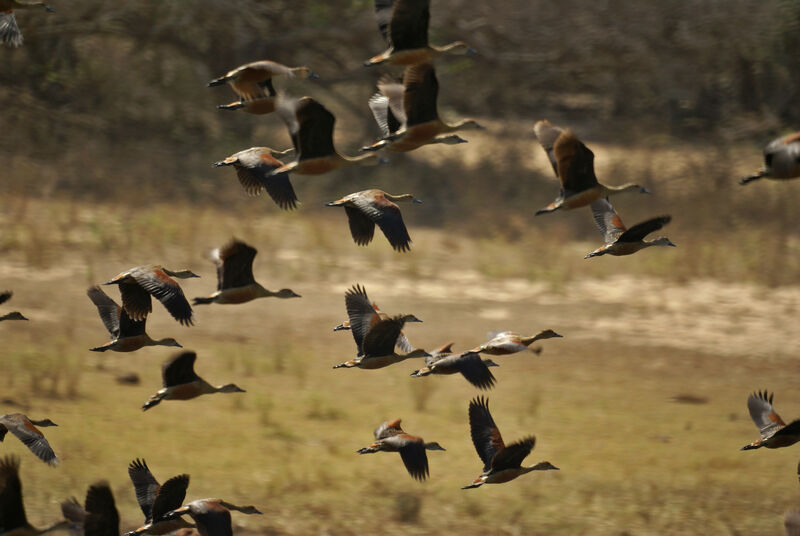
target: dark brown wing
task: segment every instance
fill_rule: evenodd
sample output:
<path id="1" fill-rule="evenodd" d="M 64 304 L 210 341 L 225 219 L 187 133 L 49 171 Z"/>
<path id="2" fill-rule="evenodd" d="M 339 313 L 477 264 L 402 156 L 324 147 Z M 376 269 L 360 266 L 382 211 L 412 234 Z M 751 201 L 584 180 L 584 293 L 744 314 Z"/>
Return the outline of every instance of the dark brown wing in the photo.
<path id="1" fill-rule="evenodd" d="M 364 246 L 370 243 L 374 237 L 375 222 L 365 214 L 358 208 L 344 205 L 344 207 L 348 220 L 352 238 L 357 245 Z"/>
<path id="2" fill-rule="evenodd" d="M 22 497 L 22 486 L 19 477 L 19 468 L 20 460 L 15 456 L 5 456 L 0 462 L 0 522 L 2 525 L 0 529 L 4 533 L 11 532 L 15 529 L 29 526 L 26 517 Z"/>
<path id="3" fill-rule="evenodd" d="M 403 100 L 403 106 L 406 116 L 406 128 L 438 119 L 437 103 L 438 93 L 438 83 L 433 65 L 426 63 L 407 67 L 404 73 L 403 82 L 404 87 Z"/>
<path id="4" fill-rule="evenodd" d="M 10 291 L 5 291 L 1 293 L 0 294 L 0 304 L 4 303 L 10 299 L 12 297 L 13 293 Z"/>
<path id="5" fill-rule="evenodd" d="M 392 16 L 394 0 L 374 0 L 375 15 L 379 30 L 386 41 L 390 44 L 389 35 L 389 26 Z"/>
<path id="6" fill-rule="evenodd" d="M 258 195 L 263 187 L 278 206 L 283 209 L 288 210 L 296 208 L 297 202 L 297 197 L 289 180 L 289 176 L 285 173 L 269 176 L 273 170 L 283 165 L 282 162 L 273 157 L 268 148 L 256 147 L 237 153 L 238 159 L 236 166 L 237 176 L 242 186 L 249 195 Z"/>
<path id="7" fill-rule="evenodd" d="M 137 501 L 145 517 L 145 523 L 149 523 L 152 519 L 152 509 L 154 500 L 158 491 L 159 485 L 146 464 L 145 460 L 135 459 L 130 464 L 128 468 L 128 473 L 135 489 Z"/>
<path id="8" fill-rule="evenodd" d="M 229 242 L 217 251 L 217 256 L 222 265 L 222 277 L 220 289 L 234 288 L 248 286 L 255 282 L 252 271 L 252 264 L 258 250 L 245 243 L 234 238 Z"/>
<path id="9" fill-rule="evenodd" d="M 563 190 L 567 196 L 592 188 L 598 184 L 594 171 L 593 164 L 594 154 L 568 129 L 558 137 L 554 144 L 553 151 L 557 164 L 558 176 L 561 181 Z"/>
<path id="10" fill-rule="evenodd" d="M 113 340 L 120 336 L 120 313 L 121 309 L 117 303 L 112 299 L 98 286 L 92 286 L 87 289 L 87 295 L 96 307 L 101 318 L 106 328 L 111 335 Z"/>
<path id="11" fill-rule="evenodd" d="M 85 503 L 85 507 L 88 514 L 85 520 L 84 527 L 84 532 L 85 536 L 119 536 L 119 527 L 120 519 L 111 490 L 107 482 L 103 482 L 92 485 L 88 490 Z"/>
<path id="12" fill-rule="evenodd" d="M 57 465 L 59 461 L 44 435 L 36 427 L 27 417 L 21 414 L 13 414 L 0 417 L 0 424 L 3 425 L 13 434 L 40 459 L 51 465 Z"/>
<path id="13" fill-rule="evenodd" d="M 664 216 L 656 217 L 634 225 L 617 237 L 617 242 L 638 242 L 644 239 L 649 234 L 660 229 L 671 221 L 671 216 L 667 215 Z"/>
<path id="14" fill-rule="evenodd" d="M 396 316 L 392 318 L 381 320 L 369 329 L 364 338 L 363 345 L 363 351 L 365 359 L 371 356 L 384 356 L 392 354 L 397 340 L 405 323 L 401 316 Z"/>
<path id="15" fill-rule="evenodd" d="M 291 210 L 297 208 L 298 199 L 290 180 L 288 173 L 280 173 L 263 179 L 262 183 L 268 194 L 275 203 L 282 209 L 287 210 Z"/>
<path id="16" fill-rule="evenodd" d="M 122 301 L 122 306 L 130 318 L 136 320 L 143 320 L 152 310 L 152 302 L 150 294 L 138 284 L 134 282 L 124 282 L 119 284 Z"/>
<path id="17" fill-rule="evenodd" d="M 519 468 L 523 460 L 531 451 L 535 444 L 535 437 L 531 436 L 513 443 L 498 451 L 491 461 L 491 470 L 497 472 L 507 469 Z"/>
<path id="18" fill-rule="evenodd" d="M 800 436 L 800 419 L 791 422 L 783 428 L 779 429 L 773 436 Z"/>
<path id="19" fill-rule="evenodd" d="M 178 283 L 168 275 L 161 268 L 136 270 L 130 273 L 140 287 L 160 301 L 175 319 L 183 325 L 193 325 L 192 317 L 193 313 L 191 307 Z M 125 301 L 123 294 L 123 306 Z"/>
<path id="20" fill-rule="evenodd" d="M 469 407 L 469 414 L 470 430 L 473 443 L 478 454 L 484 464 L 484 471 L 488 471 L 491 467 L 492 460 L 498 452 L 505 448 L 500 432 L 495 423 L 488 408 L 488 400 L 482 397 L 477 397 L 470 402 Z"/>
<path id="21" fill-rule="evenodd" d="M 389 242 L 396 251 L 406 251 L 410 249 L 411 240 L 405 225 L 403 221 L 401 212 L 399 208 L 396 204 L 389 200 L 382 194 L 378 194 L 371 197 L 366 197 L 360 196 L 353 200 L 354 204 L 368 217 L 379 226 Z"/>
<path id="22" fill-rule="evenodd" d="M 458 364 L 459 370 L 466 380 L 480 389 L 489 389 L 494 386 L 496 380 L 491 372 L 478 353 L 473 352 L 469 352 L 462 355 L 458 360 Z"/>
<path id="23" fill-rule="evenodd" d="M 429 6 L 429 0 L 396 0 L 389 28 L 389 38 L 395 51 L 424 48 L 428 46 Z"/>
<path id="24" fill-rule="evenodd" d="M 298 101 L 295 112 L 299 128 L 298 133 L 298 142 L 299 146 L 298 161 L 326 156 L 334 154 L 333 133 L 335 118 L 325 107 L 310 97 L 303 97 Z"/>
<path id="25" fill-rule="evenodd" d="M 184 501 L 189 482 L 189 475 L 183 474 L 168 479 L 158 490 L 154 499 L 152 510 L 152 521 L 157 522 L 167 513 L 180 507 Z"/>
<path id="26" fill-rule="evenodd" d="M 363 286 L 357 284 L 345 292 L 345 303 L 348 316 L 353 337 L 357 346 L 359 355 L 363 355 L 363 343 L 364 339 L 371 327 L 380 321 L 380 317 L 370 301 Z"/>
<path id="27" fill-rule="evenodd" d="M 415 479 L 423 482 L 429 474 L 429 470 L 428 461 L 425 448 L 424 443 L 420 442 L 412 442 L 399 449 L 399 453 L 406 468 L 410 475 Z"/>
<path id="28" fill-rule="evenodd" d="M 195 352 L 191 351 L 181 352 L 167 360 L 162 366 L 162 371 L 163 387 L 169 387 L 189 383 L 200 379 L 196 374 L 193 367 L 197 356 Z"/>

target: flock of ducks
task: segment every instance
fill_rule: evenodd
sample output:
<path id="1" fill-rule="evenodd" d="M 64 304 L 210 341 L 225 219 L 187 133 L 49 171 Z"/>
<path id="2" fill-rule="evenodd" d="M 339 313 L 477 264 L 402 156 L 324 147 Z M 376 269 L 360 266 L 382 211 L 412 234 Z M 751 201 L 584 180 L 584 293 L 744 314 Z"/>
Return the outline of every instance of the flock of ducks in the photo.
<path id="1" fill-rule="evenodd" d="M 346 167 L 380 163 L 379 151 L 402 153 L 432 144 L 456 145 L 468 142 L 455 133 L 483 127 L 470 118 L 450 125 L 439 118 L 437 108 L 438 85 L 433 60 L 442 55 L 476 52 L 461 41 L 437 47 L 428 43 L 429 0 L 375 0 L 376 18 L 389 48 L 366 61 L 365 65 L 391 64 L 405 67 L 401 79 L 383 74 L 368 105 L 383 135 L 379 141 L 362 147 L 362 155 L 339 154 L 333 143 L 335 116 L 313 97 L 294 98 L 275 90 L 273 77 L 319 77 L 307 67 L 289 67 L 270 61 L 256 61 L 236 68 L 210 82 L 208 86 L 230 85 L 239 100 L 218 107 L 260 115 L 275 113 L 286 123 L 293 147 L 284 151 L 254 146 L 213 164 L 233 167 L 244 190 L 252 196 L 265 191 L 282 210 L 297 209 L 298 200 L 289 175 L 318 175 Z M 123 272 L 103 283 L 119 287 L 121 306 L 96 285 L 86 290 L 112 340 L 92 351 L 132 352 L 147 346 L 182 347 L 174 338 L 152 339 L 144 328 L 155 297 L 182 326 L 194 325 L 193 305 L 245 303 L 258 298 L 300 298 L 291 288 L 271 292 L 256 281 L 252 272 L 257 249 L 235 238 L 209 254 L 217 269 L 217 290 L 190 303 L 176 280 L 199 277 L 189 269 L 172 270 L 159 265 L 141 265 Z M 490 368 L 500 366 L 490 358 L 539 349 L 530 347 L 535 341 L 562 336 L 549 329 L 528 337 L 512 332 L 497 333 L 486 342 L 461 353 L 453 353 L 451 342 L 431 352 L 413 346 L 405 334 L 406 324 L 423 322 L 413 314 L 387 315 L 369 298 L 363 286 L 357 284 L 345 292 L 347 320 L 333 329 L 352 332 L 357 356 L 332 368 L 377 369 L 424 357 L 425 365 L 410 373 L 412 377 L 461 374 L 472 386 L 485 391 L 497 385 Z M 605 243 L 585 257 L 629 255 L 651 246 L 675 246 L 667 237 L 645 238 L 670 223 L 670 215 L 656 216 L 627 229 L 608 199 L 615 194 L 650 192 L 636 183 L 617 186 L 600 184 L 594 172 L 594 153 L 571 131 L 540 120 L 533 129 L 561 184 L 559 196 L 536 215 L 589 207 Z M 127 468 L 144 516 L 144 525 L 126 535 L 175 533 L 180 535 L 225 536 L 232 534 L 230 510 L 260 515 L 255 506 L 240 507 L 220 499 L 202 499 L 184 503 L 190 476 L 181 474 L 159 485 L 144 461 L 136 459 Z M 74 498 L 61 504 L 65 520 L 40 531 L 30 525 L 25 516 L 17 457 L 0 458 L 0 534 L 30 535 L 61 528 L 89 536 L 119 536 L 119 517 L 108 483 L 90 485 L 83 507 Z M 508 482 L 531 471 L 559 469 L 546 460 L 529 467 L 521 465 L 536 445 L 532 434 L 506 446 L 489 410 L 489 401 L 480 395 L 469 402 L 467 412 L 472 442 L 483 465 L 481 474 L 462 489 Z M 363 247 L 372 241 L 376 224 L 396 251 L 407 252 L 413 245 L 397 203 L 420 203 L 412 194 L 395 195 L 369 188 L 327 203 L 345 209 L 354 243 Z M 147 410 L 166 400 L 188 400 L 205 394 L 245 392 L 233 382 L 216 388 L 195 373 L 196 352 L 187 350 L 170 357 L 162 367 L 163 388 L 150 397 L 141 408 Z M 427 450 L 445 451 L 441 445 L 404 432 L 399 419 L 383 422 L 374 432 L 375 441 L 356 453 L 397 452 L 412 478 L 422 481 L 430 476 Z M 750 395 L 747 407 L 762 436 L 742 449 L 786 447 L 800 441 L 800 420 L 786 425 L 772 407 L 772 396 L 765 391 Z M 758 172 L 741 180 L 742 185 L 761 178 L 784 179 L 800 177 L 800 132 L 773 141 L 764 150 L 765 164 Z M 0 442 L 9 431 L 43 461 L 55 466 L 59 459 L 38 427 L 57 426 L 49 419 L 33 420 L 21 414 L 0 415 Z M 39 7 L 53 11 L 41 2 L 0 0 L 0 40 L 11 48 L 23 44 L 13 10 Z M 0 316 L 0 320 L 27 319 L 17 311 Z M 12 296 L 7 292 L 0 294 L 0 305 Z M 294 153 L 290 161 L 280 160 Z"/>

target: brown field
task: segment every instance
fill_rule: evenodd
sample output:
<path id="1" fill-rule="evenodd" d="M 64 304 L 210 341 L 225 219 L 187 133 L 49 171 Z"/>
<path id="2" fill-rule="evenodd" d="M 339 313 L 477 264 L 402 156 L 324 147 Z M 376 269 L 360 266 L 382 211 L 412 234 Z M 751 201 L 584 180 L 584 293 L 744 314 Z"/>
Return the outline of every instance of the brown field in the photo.
<path id="1" fill-rule="evenodd" d="M 795 384 L 800 286 L 763 285 L 754 268 L 738 283 L 730 277 L 686 277 L 703 244 L 678 223 L 666 229 L 679 248 L 648 250 L 632 258 L 581 260 L 591 242 L 559 242 L 534 230 L 517 240 L 454 237 L 450 232 L 412 228 L 415 250 L 403 256 L 392 252 L 381 236 L 366 249 L 348 242 L 344 215 L 276 214 L 264 199 L 243 201 L 234 212 L 183 205 L 152 205 L 147 209 L 9 197 L 3 201 L 4 227 L 0 281 L 16 293 L 8 306 L 29 316 L 30 323 L 2 322 L 1 412 L 18 411 L 12 400 L 33 418 L 50 417 L 61 426 L 45 430 L 62 463 L 56 470 L 39 463 L 15 438 L 2 443 L 2 452 L 20 454 L 27 511 L 35 526 L 57 519 L 58 502 L 102 478 L 110 480 L 126 530 L 142 521 L 125 469 L 132 458 L 144 456 L 160 481 L 184 471 L 192 476 L 187 499 L 214 496 L 260 507 L 265 516 L 233 516 L 243 532 L 258 534 L 367 534 L 379 529 L 384 534 L 780 534 L 784 511 L 800 505 L 795 469 L 797 450 L 739 452 L 740 447 L 758 437 L 744 402 L 753 389 L 775 390 L 777 408 L 787 420 L 800 414 Z M 172 336 L 199 354 L 197 372 L 213 383 L 235 382 L 249 392 L 165 403 L 143 414 L 139 407 L 160 385 L 160 363 L 172 352 L 154 347 L 130 354 L 95 354 L 85 350 L 106 341 L 106 333 L 84 289 L 134 265 L 149 262 L 193 269 L 203 277 L 182 282 L 187 296 L 205 295 L 215 288 L 214 269 L 202 253 L 234 234 L 260 248 L 254 274 L 269 288 L 291 287 L 304 296 L 296 301 L 259 300 L 246 305 L 196 307 L 197 326 L 182 328 L 156 303 L 147 329 L 154 338 Z M 467 403 L 477 392 L 460 377 L 408 378 L 418 362 L 406 362 L 380 371 L 332 370 L 331 366 L 354 355 L 352 336 L 330 330 L 345 317 L 342 293 L 359 281 L 386 312 L 413 312 L 425 321 L 406 328 L 413 344 L 429 349 L 453 340 L 461 350 L 482 342 L 488 330 L 507 329 L 531 333 L 550 327 L 566 336 L 544 342 L 542 355 L 520 354 L 499 359 L 498 384 L 488 395 L 493 413 L 507 442 L 534 433 L 538 444 L 527 462 L 549 460 L 562 470 L 528 475 L 508 484 L 463 491 L 458 489 L 480 473 L 480 464 L 468 436 Z M 396 454 L 357 456 L 354 451 L 370 442 L 372 428 L 384 419 L 402 417 L 407 430 L 443 444 L 448 452 L 430 452 L 431 478 L 421 485 L 409 478 Z M 142 376 L 139 386 L 117 385 L 114 377 L 131 371 Z M 672 402 L 674 395 L 707 396 L 707 404 L 689 405 Z M 723 239 L 708 260 L 735 257 Z"/>

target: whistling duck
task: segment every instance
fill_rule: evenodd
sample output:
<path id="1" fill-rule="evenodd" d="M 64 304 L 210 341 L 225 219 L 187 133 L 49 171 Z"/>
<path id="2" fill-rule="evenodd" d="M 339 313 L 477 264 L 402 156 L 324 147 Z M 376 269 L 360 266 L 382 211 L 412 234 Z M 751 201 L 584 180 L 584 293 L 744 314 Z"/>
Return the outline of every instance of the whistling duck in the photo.
<path id="1" fill-rule="evenodd" d="M 542 340 L 552 338 L 559 338 L 564 337 L 550 329 L 546 329 L 533 336 L 524 337 L 517 333 L 508 331 L 490 334 L 490 340 L 483 344 L 470 350 L 470 352 L 484 353 L 491 355 L 507 355 L 527 350 L 535 351 L 527 347 L 537 340 Z"/>
<path id="2" fill-rule="evenodd" d="M 9 431 L 31 450 L 35 455 L 48 464 L 53 466 L 58 465 L 59 461 L 44 435 L 35 426 L 48 427 L 57 426 L 51 419 L 33 420 L 22 414 L 17 413 L 15 414 L 8 414 L 0 416 L 0 443 L 4 440 L 5 436 Z"/>
<path id="3" fill-rule="evenodd" d="M 471 351 L 455 354 L 449 353 L 453 342 L 438 350 L 431 352 L 430 357 L 426 357 L 426 366 L 411 373 L 411 377 L 422 377 L 432 374 L 443 374 L 447 375 L 459 373 L 470 383 L 480 389 L 489 389 L 493 387 L 496 380 L 488 367 L 500 366 L 490 359 L 482 359 L 479 353 Z"/>
<path id="4" fill-rule="evenodd" d="M 80 505 L 74 497 L 61 503 L 62 513 L 69 523 L 69 528 L 70 535 L 85 536 L 119 536 L 119 527 L 120 519 L 112 492 L 107 482 L 99 482 L 90 486 L 86 493 L 85 508 Z"/>
<path id="5" fill-rule="evenodd" d="M 589 205 L 593 202 L 611 195 L 628 192 L 651 193 L 647 189 L 635 184 L 627 184 L 619 186 L 608 186 L 598 183 L 593 166 L 594 154 L 569 130 L 565 131 L 545 120 L 536 122 L 534 128 L 535 134 L 547 154 L 553 168 L 561 183 L 561 194 L 546 207 L 537 211 L 536 215 L 553 212 L 560 209 L 569 210 Z"/>
<path id="6" fill-rule="evenodd" d="M 68 524 L 66 521 L 60 521 L 45 529 L 36 529 L 28 523 L 25 512 L 22 494 L 22 485 L 19 476 L 19 458 L 11 455 L 0 459 L 0 534 L 7 536 L 34 536 L 53 531 L 67 528 Z"/>
<path id="7" fill-rule="evenodd" d="M 288 174 L 284 173 L 272 176 L 268 176 L 271 171 L 283 165 L 283 163 L 275 157 L 275 151 L 267 147 L 254 147 L 238 152 L 221 161 L 214 163 L 215 167 L 234 165 L 240 183 L 248 195 L 255 196 L 259 195 L 264 188 L 276 204 L 282 209 L 291 210 L 296 208 L 298 200 L 291 183 Z"/>
<path id="8" fill-rule="evenodd" d="M 358 316 L 360 324 L 370 327 L 375 324 L 380 320 L 391 318 L 387 314 L 381 311 L 376 303 L 370 301 L 363 286 L 357 284 L 345 292 L 345 300 L 348 313 Z M 408 340 L 406 336 L 401 332 L 397 340 L 396 347 L 407 354 L 415 349 Z M 343 330 L 352 331 L 351 320 L 349 319 L 333 328 L 334 332 Z M 353 335 L 358 348 L 358 357 L 364 356 L 362 350 L 359 338 Z M 422 320 L 416 319 L 409 320 L 410 321 L 422 322 Z"/>
<path id="9" fill-rule="evenodd" d="M 791 446 L 800 440 L 800 419 L 795 420 L 787 425 L 775 411 L 772 404 L 774 394 L 769 394 L 766 390 L 762 392 L 755 392 L 748 397 L 748 409 L 752 420 L 760 430 L 761 438 L 745 446 L 740 450 L 749 450 L 763 447 L 770 448 L 778 448 Z"/>
<path id="10" fill-rule="evenodd" d="M 273 297 L 285 299 L 302 297 L 290 289 L 282 289 L 276 292 L 269 291 L 255 281 L 252 271 L 252 264 L 258 250 L 234 238 L 230 242 L 211 252 L 211 259 L 217 266 L 218 290 L 209 297 L 194 297 L 193 305 L 214 303 L 225 304 L 236 304 L 248 302 L 256 298 Z"/>
<path id="11" fill-rule="evenodd" d="M 357 284 L 345 292 L 345 302 L 348 315 L 347 327 L 341 327 L 351 331 L 358 350 L 357 357 L 361 358 L 364 354 L 363 342 L 365 335 L 369 331 L 382 320 L 390 320 L 389 316 L 378 309 L 377 305 L 370 301 L 363 286 Z M 416 350 L 401 331 L 396 341 L 395 346 L 407 354 Z M 421 322 L 423 321 L 412 315 L 408 315 L 405 322 Z"/>
<path id="12" fill-rule="evenodd" d="M 180 287 L 172 277 L 183 278 L 200 277 L 189 270 L 171 271 L 159 265 L 144 265 L 122 272 L 103 285 L 119 284 L 122 300 L 122 307 L 131 319 L 137 321 L 145 319 L 152 310 L 151 294 L 161 302 L 174 318 L 184 325 L 193 325 L 193 312 Z"/>
<path id="13" fill-rule="evenodd" d="M 228 83 L 241 100 L 225 105 L 218 105 L 217 109 L 234 110 L 243 109 L 247 112 L 254 114 L 267 114 L 272 112 L 276 109 L 275 104 L 276 92 L 272 84 L 272 77 L 282 75 L 292 78 L 296 76 L 303 76 L 307 78 L 319 78 L 306 67 L 289 67 L 267 60 L 263 60 L 242 65 L 230 71 L 223 76 L 208 82 L 208 88 Z"/>
<path id="14" fill-rule="evenodd" d="M 137 501 L 145 517 L 145 524 L 133 531 L 128 532 L 125 536 L 135 536 L 141 534 L 165 534 L 179 529 L 194 526 L 181 519 L 166 519 L 166 514 L 183 504 L 190 479 L 188 474 L 182 474 L 169 479 L 160 485 L 147 466 L 145 460 L 135 459 L 129 464 L 128 473 L 134 487 Z"/>
<path id="15" fill-rule="evenodd" d="M 451 125 L 439 120 L 436 103 L 438 92 L 438 83 L 432 66 L 425 64 L 405 69 L 404 85 L 387 76 L 382 77 L 377 84 L 379 91 L 370 98 L 369 106 L 384 138 L 370 146 L 362 147 L 361 151 L 375 151 L 384 148 L 391 152 L 407 152 L 428 144 L 445 144 L 452 145 L 468 142 L 457 135 L 448 133 L 469 128 L 484 129 L 475 120 L 467 119 Z"/>
<path id="16" fill-rule="evenodd" d="M 17 23 L 13 10 L 18 9 L 30 9 L 42 7 L 46 12 L 55 12 L 53 8 L 40 1 L 27 2 L 22 0 L 0 0 L 0 41 L 10 47 L 18 47 L 22 45 L 23 41 L 23 37 Z"/>
<path id="17" fill-rule="evenodd" d="M 232 531 L 230 510 L 238 511 L 247 514 L 263 514 L 253 506 L 240 507 L 217 498 L 207 498 L 193 501 L 166 514 L 165 519 L 179 519 L 188 512 L 197 525 L 197 529 L 201 536 L 232 536 Z"/>
<path id="18" fill-rule="evenodd" d="M 438 56 L 444 54 L 476 54 L 475 50 L 462 41 L 456 41 L 444 46 L 431 46 L 428 42 L 429 8 L 430 0 L 375 0 L 375 11 L 379 29 L 390 48 L 379 55 L 369 59 L 364 64 L 368 66 L 388 62 L 397 65 L 412 65 L 429 62 Z"/>
<path id="19" fill-rule="evenodd" d="M 472 440 L 478 454 L 484 464 L 483 473 L 470 484 L 461 489 L 475 488 L 485 484 L 505 483 L 531 471 L 538 470 L 559 470 L 548 461 L 541 462 L 529 467 L 522 467 L 521 463 L 534 447 L 535 443 L 535 437 L 531 436 L 506 446 L 503 441 L 499 430 L 494 422 L 488 407 L 488 400 L 478 396 L 469 403 L 469 417 Z"/>
<path id="20" fill-rule="evenodd" d="M 144 404 L 142 409 L 146 410 L 158 404 L 163 400 L 189 400 L 205 394 L 246 392 L 234 384 L 228 384 L 217 387 L 212 386 L 194 372 L 194 364 L 197 356 L 195 352 L 187 351 L 179 353 L 163 363 L 162 370 L 163 387 Z"/>
<path id="21" fill-rule="evenodd" d="M 595 222 L 605 241 L 605 245 L 586 255 L 586 259 L 607 254 L 617 256 L 630 255 L 642 249 L 653 246 L 676 246 L 666 237 L 660 237 L 653 240 L 644 240 L 645 236 L 660 229 L 671 221 L 671 216 L 667 215 L 653 218 L 637 224 L 627 230 L 611 204 L 605 197 L 593 202 L 591 206 Z"/>
<path id="22" fill-rule="evenodd" d="M 285 172 L 313 175 L 322 174 L 338 169 L 355 165 L 372 164 L 379 161 L 376 154 L 366 154 L 353 157 L 345 156 L 336 151 L 333 143 L 334 115 L 318 102 L 310 97 L 304 97 L 297 100 L 283 97 L 279 101 L 279 111 L 289 130 L 297 156 L 296 160 L 271 171 L 268 177 Z"/>
<path id="23" fill-rule="evenodd" d="M 24 316 L 19 312 L 15 311 L 0 316 L 0 321 L 7 320 L 29 320 Z M 0 304 L 1 304 L 7 301 L 12 297 L 13 293 L 10 291 L 5 291 L 0 294 Z"/>
<path id="24" fill-rule="evenodd" d="M 363 353 L 361 357 L 335 365 L 333 368 L 349 368 L 356 367 L 366 369 L 373 369 L 382 368 L 410 358 L 424 357 L 429 355 L 424 349 L 416 349 L 404 354 L 397 354 L 394 349 L 398 343 L 404 323 L 411 321 L 420 321 L 413 315 L 397 315 L 391 318 L 380 320 L 371 327 L 361 325 L 357 327 L 353 326 L 352 331 L 359 347 Z"/>
<path id="25" fill-rule="evenodd" d="M 182 347 L 174 338 L 168 338 L 154 340 L 145 332 L 146 316 L 141 320 L 137 321 L 132 320 L 125 311 L 98 286 L 94 286 L 87 289 L 87 294 L 98 310 L 100 317 L 111 336 L 111 341 L 104 345 L 90 349 L 90 351 L 103 352 L 109 350 L 117 352 L 130 352 L 138 350 L 146 346 L 163 346 Z"/>
<path id="26" fill-rule="evenodd" d="M 377 224 L 389 242 L 396 251 L 402 252 L 410 249 L 411 240 L 405 225 L 399 208 L 395 202 L 403 202 L 422 203 L 410 194 L 393 195 L 377 189 L 371 189 L 350 194 L 336 201 L 328 202 L 325 206 L 343 206 L 347 215 L 352 238 L 357 245 L 366 246 L 373 239 L 375 224 Z"/>
<path id="27" fill-rule="evenodd" d="M 775 179 L 790 179 L 800 177 L 800 132 L 797 132 L 771 141 L 764 149 L 764 166 L 755 172 L 755 174 L 741 179 L 739 183 L 743 185 L 762 178 Z"/>
<path id="28" fill-rule="evenodd" d="M 444 451 L 445 449 L 435 442 L 426 442 L 420 437 L 407 434 L 400 427 L 401 419 L 396 420 L 384 422 L 374 430 L 375 443 L 355 451 L 360 454 L 374 453 L 382 451 L 387 452 L 399 452 L 402 460 L 409 474 L 415 479 L 423 482 L 429 475 L 429 470 L 426 450 L 439 450 Z"/>

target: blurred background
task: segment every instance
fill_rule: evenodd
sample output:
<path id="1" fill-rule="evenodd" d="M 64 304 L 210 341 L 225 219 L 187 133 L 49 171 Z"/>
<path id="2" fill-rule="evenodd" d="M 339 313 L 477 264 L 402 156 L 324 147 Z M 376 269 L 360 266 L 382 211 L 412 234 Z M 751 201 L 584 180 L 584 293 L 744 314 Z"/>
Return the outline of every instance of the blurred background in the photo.
<path id="1" fill-rule="evenodd" d="M 784 511 L 800 506 L 793 450 L 742 452 L 737 449 L 757 437 L 744 403 L 754 388 L 776 390 L 776 407 L 787 421 L 800 414 L 796 388 L 800 295 L 800 196 L 797 184 L 761 181 L 742 188 L 736 181 L 762 164 L 761 148 L 772 138 L 800 128 L 800 3 L 787 0 L 680 0 L 662 3 L 582 0 L 477 2 L 435 0 L 431 5 L 430 43 L 466 40 L 479 54 L 438 59 L 439 111 L 446 122 L 472 116 L 488 129 L 463 133 L 470 143 L 388 155 L 390 164 L 292 178 L 302 206 L 292 213 L 281 212 L 267 196 L 247 198 L 231 170 L 210 165 L 249 146 L 289 147 L 289 136 L 277 114 L 258 116 L 216 110 L 235 98 L 229 87 L 206 88 L 208 81 L 241 64 L 261 59 L 311 67 L 320 80 L 277 80 L 279 90 L 316 98 L 336 115 L 335 141 L 340 153 L 353 154 L 379 135 L 366 103 L 380 75 L 401 70 L 361 65 L 384 48 L 369 1 L 207 0 L 54 3 L 56 14 L 17 11 L 24 47 L 0 50 L 0 286 L 16 292 L 5 308 L 23 311 L 30 323 L 0 323 L 0 412 L 51 418 L 61 425 L 46 434 L 64 463 L 54 471 L 9 439 L 0 452 L 19 452 L 29 517 L 38 526 L 58 515 L 57 503 L 103 477 L 112 483 L 126 528 L 141 522 L 125 470 L 133 457 L 144 456 L 160 481 L 182 472 L 192 473 L 188 499 L 209 496 L 258 505 L 268 515 L 234 517 L 239 531 L 261 534 L 360 534 L 371 532 L 426 534 L 448 529 L 466 534 L 780 534 Z M 153 338 L 172 336 L 199 354 L 197 372 L 214 384 L 237 382 L 249 393 L 162 404 L 142 416 L 139 407 L 160 385 L 159 366 L 170 352 L 150 347 L 133 354 L 91 354 L 107 337 L 84 288 L 146 262 L 190 268 L 204 277 L 182 284 L 188 297 L 213 292 L 215 270 L 204 254 L 234 235 L 259 248 L 254 275 L 267 288 L 292 287 L 303 299 L 198 308 L 196 328 L 181 328 L 157 305 L 147 324 Z M 358 281 L 387 313 L 412 312 L 425 321 L 406 330 L 413 344 L 429 349 L 454 340 L 459 351 L 482 343 L 489 330 L 510 329 L 531 334 L 550 327 L 566 337 L 543 344 L 543 353 L 504 358 L 489 396 L 496 421 L 509 442 L 535 432 L 538 446 L 526 462 L 548 459 L 563 470 L 530 475 L 509 484 L 462 492 L 458 489 L 481 472 L 470 441 L 465 412 L 475 390 L 459 377 L 407 378 L 417 361 L 375 371 L 329 369 L 355 354 L 351 337 L 330 329 L 345 319 L 342 292 Z M 532 216 L 557 195 L 559 185 L 531 129 L 536 119 L 571 128 L 594 151 L 598 179 L 610 185 L 637 181 L 655 195 L 618 197 L 614 206 L 628 226 L 661 213 L 674 216 L 663 233 L 679 246 L 620 258 L 582 259 L 603 242 L 587 210 Z M 409 254 L 395 254 L 381 235 L 366 249 L 352 244 L 345 216 L 322 205 L 348 193 L 374 187 L 423 199 L 403 213 L 415 246 Z M 397 455 L 355 456 L 381 420 L 402 417 L 407 431 L 444 444 L 447 453 L 431 453 L 431 480 L 422 486 L 408 478 Z M 134 371 L 142 378 L 139 386 L 119 385 L 114 378 Z"/>

